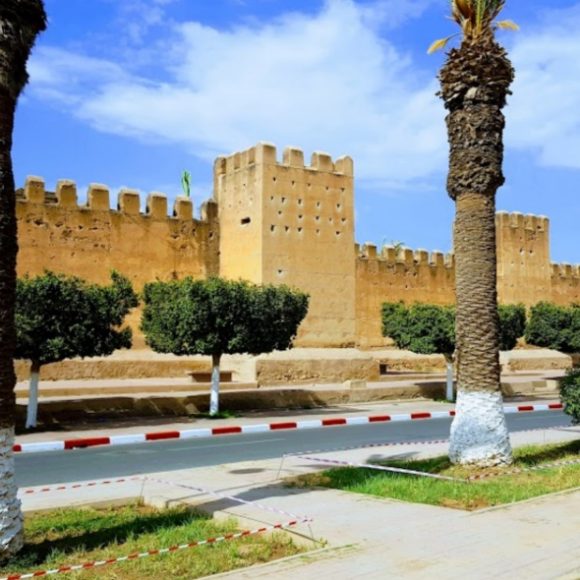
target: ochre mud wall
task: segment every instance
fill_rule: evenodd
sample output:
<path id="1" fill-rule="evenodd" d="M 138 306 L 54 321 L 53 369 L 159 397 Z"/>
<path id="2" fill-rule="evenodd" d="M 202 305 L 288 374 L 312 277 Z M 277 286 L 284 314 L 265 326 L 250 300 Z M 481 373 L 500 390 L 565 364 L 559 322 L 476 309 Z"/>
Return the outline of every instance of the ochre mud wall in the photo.
<path id="1" fill-rule="evenodd" d="M 169 216 L 166 196 L 152 192 L 144 201 L 134 190 L 123 190 L 118 194 L 117 209 L 110 209 L 110 191 L 103 185 L 91 184 L 85 202 L 79 203 L 75 183 L 64 180 L 59 182 L 55 193 L 46 192 L 41 178 L 29 178 L 17 201 L 20 251 L 18 261 L 18 275 L 42 273 L 45 269 L 76 275 L 93 282 L 106 283 L 113 268 L 130 278 L 138 291 L 148 281 L 219 275 L 229 278 L 244 278 L 257 283 L 287 284 L 307 291 L 311 297 L 309 313 L 298 334 L 297 346 L 350 346 L 373 347 L 388 344 L 381 332 L 381 304 L 387 301 L 423 302 L 451 305 L 455 299 L 455 267 L 453 254 L 386 247 L 379 251 L 372 245 L 359 246 L 354 244 L 354 171 L 351 157 L 334 160 L 326 153 L 314 153 L 308 166 L 300 149 L 287 147 L 278 161 L 276 147 L 263 143 L 248 150 L 215 160 L 213 199 L 201 206 L 201 219 L 193 219 L 193 205 L 188 198 L 178 197 Z M 550 264 L 550 226 L 548 218 L 514 213 L 497 213 L 498 293 L 501 303 L 522 303 L 529 307 L 543 299 L 564 305 L 580 301 L 580 267 Z M 139 311 L 131 316 L 130 325 L 138 330 Z M 143 338 L 136 332 L 135 347 L 143 347 Z"/>
<path id="2" fill-rule="evenodd" d="M 74 275 L 95 283 L 108 283 L 112 269 L 116 270 L 129 278 L 138 292 L 147 281 L 176 279 L 188 276 L 203 278 L 219 272 L 218 252 L 219 232 L 216 203 L 209 202 L 202 206 L 202 220 L 193 219 L 193 204 L 188 198 L 178 198 L 174 205 L 172 216 L 168 216 L 168 205 L 165 195 L 155 193 L 148 196 L 145 205 L 145 212 L 141 213 L 142 202 L 137 192 L 129 190 L 120 191 L 116 210 L 110 210 L 110 192 L 105 186 L 94 184 L 89 187 L 86 204 L 79 205 L 75 184 L 69 181 L 60 181 L 55 193 L 46 192 L 41 178 L 29 178 L 17 201 L 19 249 L 17 268 L 19 276 L 40 274 L 46 270 Z M 143 339 L 138 331 L 139 311 L 131 314 L 130 323 L 135 332 L 135 347 L 144 346 Z"/>

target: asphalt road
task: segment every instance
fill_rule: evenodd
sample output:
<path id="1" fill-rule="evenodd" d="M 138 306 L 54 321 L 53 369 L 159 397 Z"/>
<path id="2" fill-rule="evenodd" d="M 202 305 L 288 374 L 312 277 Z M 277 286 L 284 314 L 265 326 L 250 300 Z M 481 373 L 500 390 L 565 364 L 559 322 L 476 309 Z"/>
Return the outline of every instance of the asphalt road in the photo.
<path id="1" fill-rule="evenodd" d="M 16 455 L 17 485 L 23 487 L 135 475 L 280 457 L 284 454 L 314 450 L 330 450 L 335 448 L 385 442 L 412 441 L 423 441 L 448 438 L 451 419 L 437 419 L 431 420 L 283 431 L 243 435 L 222 436 L 197 440 L 171 440 L 122 446 L 108 446 L 80 450 Z M 562 412 L 553 411 L 507 415 L 508 426 L 511 432 L 550 427 L 569 425 L 571 419 Z"/>

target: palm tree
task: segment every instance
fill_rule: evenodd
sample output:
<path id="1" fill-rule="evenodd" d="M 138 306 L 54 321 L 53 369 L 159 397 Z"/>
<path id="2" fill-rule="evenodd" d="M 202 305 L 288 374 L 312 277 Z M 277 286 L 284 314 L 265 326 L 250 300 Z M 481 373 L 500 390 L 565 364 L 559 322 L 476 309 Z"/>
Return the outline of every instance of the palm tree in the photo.
<path id="1" fill-rule="evenodd" d="M 502 112 L 514 75 L 514 70 L 503 47 L 496 42 L 494 33 L 497 28 L 517 28 L 512 21 L 495 22 L 504 5 L 504 0 L 451 0 L 452 17 L 461 27 L 462 40 L 460 47 L 451 49 L 439 75 L 441 95 L 448 113 L 446 120 L 450 147 L 450 165 L 447 184 L 448 193 L 457 205 L 454 231 L 457 313 L 456 324 L 458 375 L 457 414 L 451 428 L 450 457 L 453 462 L 465 464 L 490 465 L 508 464 L 512 461 L 511 448 L 503 410 L 500 381 L 499 346 L 499 324 L 497 302 L 496 214 L 496 191 L 505 182 L 502 170 L 504 117 Z M 446 45 L 450 37 L 433 43 L 430 52 Z"/>
<path id="2" fill-rule="evenodd" d="M 1 0 L 0 5 L 0 561 L 5 560 L 22 547 L 22 518 L 20 504 L 16 496 L 12 450 L 14 435 L 15 408 L 13 355 L 15 348 L 14 306 L 15 299 L 17 242 L 16 234 L 15 191 L 11 155 L 13 125 L 17 100 L 27 81 L 26 63 L 37 36 L 46 26 L 46 16 L 42 0 Z"/>

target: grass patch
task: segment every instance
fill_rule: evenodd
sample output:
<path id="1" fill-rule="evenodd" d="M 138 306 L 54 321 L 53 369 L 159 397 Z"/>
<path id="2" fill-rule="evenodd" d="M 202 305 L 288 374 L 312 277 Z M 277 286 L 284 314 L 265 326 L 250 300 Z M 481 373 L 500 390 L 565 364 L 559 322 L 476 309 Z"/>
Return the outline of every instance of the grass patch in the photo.
<path id="1" fill-rule="evenodd" d="M 309 487 L 324 487 L 417 503 L 472 510 L 520 501 L 546 494 L 580 487 L 580 464 L 550 468 L 517 474 L 507 474 L 470 483 L 443 481 L 424 477 L 383 472 L 360 468 L 338 468 L 299 477 L 289 482 L 290 486 Z M 514 465 L 504 470 L 533 467 L 553 462 L 580 459 L 580 440 L 565 444 L 522 447 L 514 451 Z M 372 462 L 380 465 L 410 469 L 464 479 L 475 475 L 500 474 L 502 469 L 479 469 L 452 465 L 446 455 L 434 458 L 418 460 Z"/>
<path id="2" fill-rule="evenodd" d="M 160 511 L 146 506 L 131 505 L 102 509 L 89 508 L 58 510 L 25 517 L 25 547 L 7 566 L 0 567 L 0 576 L 31 571 L 112 558 L 204 539 L 236 531 L 237 527 L 235 520 L 217 522 L 205 516 L 183 507 Z M 260 535 L 198 547 L 166 555 L 161 555 L 67 575 L 74 578 L 111 580 L 116 579 L 132 580 L 170 578 L 186 580 L 261 563 L 303 552 L 286 534 L 277 533 L 269 535 Z"/>

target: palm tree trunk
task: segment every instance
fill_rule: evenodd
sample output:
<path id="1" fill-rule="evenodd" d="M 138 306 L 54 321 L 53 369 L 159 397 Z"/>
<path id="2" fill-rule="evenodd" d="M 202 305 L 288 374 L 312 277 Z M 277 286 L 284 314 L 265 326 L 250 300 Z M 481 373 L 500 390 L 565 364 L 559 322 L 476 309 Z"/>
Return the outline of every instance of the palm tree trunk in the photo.
<path id="1" fill-rule="evenodd" d="M 497 465 L 511 462 L 511 448 L 503 410 L 500 379 L 499 350 L 499 321 L 497 303 L 497 271 L 495 205 L 496 192 L 505 180 L 502 172 L 504 117 L 502 111 L 515 73 L 505 51 L 491 36 L 474 42 L 464 40 L 460 49 L 452 49 L 440 74 L 442 97 L 448 110 L 447 124 L 450 147 L 450 166 L 447 186 L 449 195 L 456 203 L 455 237 L 457 314 L 456 319 L 456 350 L 458 370 L 456 416 L 451 428 L 450 459 L 457 463 L 472 463 L 480 465 Z"/>
<path id="2" fill-rule="evenodd" d="M 12 450 L 14 438 L 15 406 L 14 388 L 16 379 L 13 364 L 16 339 L 14 315 L 15 303 L 17 242 L 17 230 L 15 210 L 15 191 L 11 155 L 14 117 L 17 100 L 28 79 L 26 68 L 28 57 L 38 34 L 46 28 L 46 15 L 42 0 L 0 0 L 0 7 L 0 561 L 8 559 L 22 547 L 23 542 L 22 525 L 23 521 L 14 478 L 14 464 Z"/>
<path id="3" fill-rule="evenodd" d="M 496 464 L 511 462 L 511 449 L 503 409 L 500 378 L 499 349 L 499 323 L 497 307 L 497 277 L 495 211 L 495 197 L 486 195 L 466 193 L 458 196 L 456 200 L 455 238 L 457 302 L 456 327 L 458 367 L 458 389 L 456 409 L 457 413 L 451 429 L 450 454 L 452 461 L 459 463 Z"/>
<path id="4" fill-rule="evenodd" d="M 15 205 L 15 192 L 11 158 L 12 133 L 15 107 L 15 101 L 11 96 L 0 90 L 0 562 L 16 552 L 22 547 L 22 517 L 14 477 L 14 463 L 12 449 L 14 441 L 15 401 L 14 387 L 16 381 L 13 363 L 16 337 L 14 319 L 17 245 Z"/>

